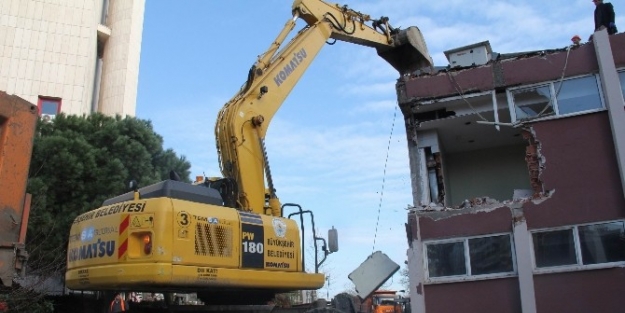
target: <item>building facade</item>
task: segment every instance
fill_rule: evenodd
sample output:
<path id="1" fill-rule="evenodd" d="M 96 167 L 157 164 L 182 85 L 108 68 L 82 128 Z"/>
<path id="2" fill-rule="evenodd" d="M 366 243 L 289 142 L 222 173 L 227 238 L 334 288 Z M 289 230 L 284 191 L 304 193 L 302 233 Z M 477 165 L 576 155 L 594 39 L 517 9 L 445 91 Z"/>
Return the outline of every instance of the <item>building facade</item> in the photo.
<path id="1" fill-rule="evenodd" d="M 397 85 L 398 99 L 406 121 L 413 189 L 414 206 L 408 215 L 407 231 L 412 313 L 483 312 L 619 312 L 623 311 L 622 292 L 625 288 L 625 115 L 623 95 L 625 88 L 625 34 L 610 35 L 599 30 L 591 43 L 559 49 L 493 56 L 485 64 L 473 64 L 400 79 Z M 489 46 L 481 51 L 491 52 Z"/>
<path id="2" fill-rule="evenodd" d="M 38 105 L 41 114 L 49 118 L 60 112 L 79 115 L 99 112 L 109 115 L 135 115 L 145 0 L 2 0 L 0 4 L 0 89 Z"/>

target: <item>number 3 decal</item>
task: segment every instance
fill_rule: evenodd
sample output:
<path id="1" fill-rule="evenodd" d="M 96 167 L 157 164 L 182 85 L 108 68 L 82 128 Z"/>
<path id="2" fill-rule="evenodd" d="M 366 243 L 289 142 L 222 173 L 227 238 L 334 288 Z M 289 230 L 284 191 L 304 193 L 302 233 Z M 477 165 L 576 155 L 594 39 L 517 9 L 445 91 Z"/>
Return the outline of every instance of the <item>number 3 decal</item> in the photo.
<path id="1" fill-rule="evenodd" d="M 179 212 L 176 219 L 179 226 L 184 227 L 188 226 L 190 222 L 188 213 L 184 211 L 180 211 L 182 212 Z"/>

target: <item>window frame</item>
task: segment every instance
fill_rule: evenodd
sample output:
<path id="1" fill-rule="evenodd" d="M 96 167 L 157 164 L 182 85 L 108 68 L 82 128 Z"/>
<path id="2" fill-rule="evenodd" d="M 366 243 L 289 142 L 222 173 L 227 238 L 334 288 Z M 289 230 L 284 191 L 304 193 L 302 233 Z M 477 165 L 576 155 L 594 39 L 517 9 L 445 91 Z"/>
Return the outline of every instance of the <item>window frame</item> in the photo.
<path id="1" fill-rule="evenodd" d="M 514 239 L 513 233 L 496 233 L 485 235 L 469 236 L 435 240 L 427 240 L 422 242 L 424 275 L 426 284 L 447 283 L 452 282 L 473 281 L 513 277 L 517 276 L 518 272 Z M 469 247 L 469 240 L 474 239 L 493 237 L 501 236 L 504 235 L 508 235 L 510 242 L 510 250 L 512 262 L 512 272 L 507 272 L 473 275 L 471 273 L 471 261 Z M 464 261 L 465 269 L 467 274 L 450 276 L 436 277 L 430 277 L 429 270 L 429 265 L 427 249 L 427 245 L 440 244 L 455 243 L 462 242 L 464 249 Z"/>
<path id="2" fill-rule="evenodd" d="M 530 232 L 530 240 L 531 258 L 533 273 L 536 274 L 544 274 L 564 272 L 568 272 L 601 269 L 625 266 L 625 261 L 610 262 L 594 264 L 583 264 L 582 253 L 579 235 L 579 227 L 591 226 L 596 225 L 615 223 L 621 222 L 625 224 L 625 220 L 620 219 L 614 220 L 579 224 L 556 227 L 532 230 Z M 536 259 L 533 234 L 537 233 L 559 231 L 561 230 L 573 230 L 573 235 L 576 260 L 576 264 L 545 267 L 540 268 L 536 266 Z"/>
<path id="3" fill-rule="evenodd" d="M 506 89 L 506 94 L 512 122 L 513 123 L 532 121 L 538 121 L 562 118 L 603 111 L 607 109 L 605 103 L 602 87 L 602 82 L 599 74 L 585 74 L 574 76 L 564 78 L 566 79 L 548 81 L 532 84 L 524 85 Z M 586 77 L 594 77 L 599 96 L 599 99 L 601 104 L 601 108 L 580 111 L 564 114 L 560 114 L 560 109 L 558 103 L 557 96 L 556 84 L 561 82 L 563 85 L 566 81 L 583 78 Z M 526 120 L 520 120 L 517 118 L 516 109 L 512 92 L 519 90 L 538 87 L 543 87 L 548 86 L 552 97 L 551 101 L 552 103 L 554 114 L 548 116 L 531 118 Z"/>
<path id="4" fill-rule="evenodd" d="M 43 102 L 46 101 L 52 101 L 57 103 L 57 112 L 53 115 L 57 115 L 61 112 L 62 102 L 62 98 L 56 97 L 40 96 L 39 95 L 37 104 L 38 110 L 38 115 L 41 117 L 44 113 L 42 112 L 43 108 Z"/>

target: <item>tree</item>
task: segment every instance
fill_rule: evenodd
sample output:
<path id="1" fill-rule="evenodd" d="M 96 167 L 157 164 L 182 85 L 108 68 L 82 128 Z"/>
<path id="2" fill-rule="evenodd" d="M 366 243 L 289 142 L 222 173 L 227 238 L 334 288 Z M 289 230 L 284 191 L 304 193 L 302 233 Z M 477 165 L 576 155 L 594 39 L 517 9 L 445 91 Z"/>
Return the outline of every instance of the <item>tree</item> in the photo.
<path id="1" fill-rule="evenodd" d="M 34 262 L 29 261 L 29 267 L 34 270 L 40 270 L 60 272 L 64 270 L 66 249 L 71 224 L 76 216 L 100 206 L 105 199 L 127 192 L 127 185 L 130 180 L 136 180 L 142 187 L 168 178 L 170 169 L 176 171 L 183 181 L 189 182 L 190 164 L 184 156 L 178 157 L 172 149 L 163 150 L 163 138 L 153 130 L 151 122 L 130 117 L 110 117 L 100 114 L 95 114 L 88 116 L 71 116 L 60 114 L 51 122 L 38 122 L 29 175 L 28 190 L 33 196 L 27 239 L 27 246 Z"/>
<path id="2" fill-rule="evenodd" d="M 406 292 L 409 293 L 410 288 L 409 273 L 408 265 L 407 265 L 400 269 L 400 282 Z"/>

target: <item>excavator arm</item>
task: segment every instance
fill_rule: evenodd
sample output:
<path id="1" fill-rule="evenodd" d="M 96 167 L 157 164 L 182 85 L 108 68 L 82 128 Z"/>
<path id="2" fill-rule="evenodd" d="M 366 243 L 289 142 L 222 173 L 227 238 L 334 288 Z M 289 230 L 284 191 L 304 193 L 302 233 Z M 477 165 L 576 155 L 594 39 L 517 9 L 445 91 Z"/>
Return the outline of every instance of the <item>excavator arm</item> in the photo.
<path id="1" fill-rule="evenodd" d="M 373 21 L 369 16 L 340 5 L 327 3 L 321 0 L 295 0 L 292 9 L 293 14 L 275 40 L 250 69 L 247 81 L 241 89 L 219 112 L 215 128 L 216 141 L 221 171 L 231 187 L 227 193 L 222 192 L 225 203 L 244 211 L 281 216 L 281 205 L 274 188 L 264 142 L 269 123 L 288 95 L 317 55 L 330 38 L 375 48 L 380 56 L 389 62 L 401 75 L 422 68 L 430 67 L 432 62 L 419 30 L 415 26 L 401 31 L 391 27 L 385 17 Z M 302 19 L 308 24 L 295 35 L 287 45 L 280 50 L 282 44 L 295 27 L 298 18 Z"/>

